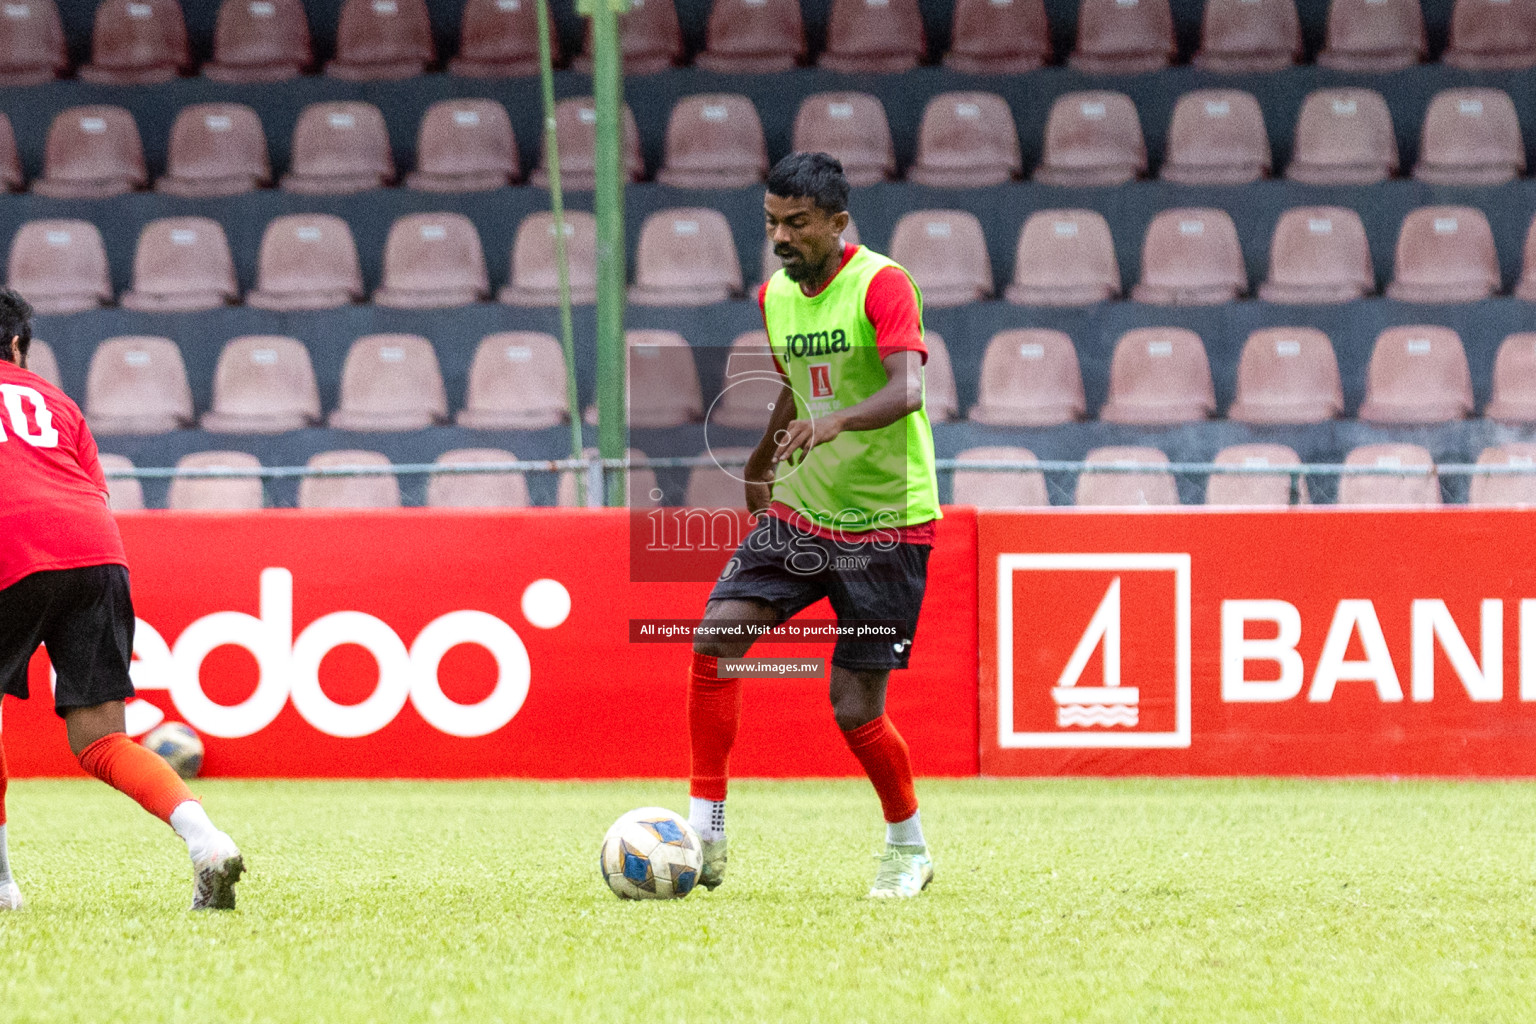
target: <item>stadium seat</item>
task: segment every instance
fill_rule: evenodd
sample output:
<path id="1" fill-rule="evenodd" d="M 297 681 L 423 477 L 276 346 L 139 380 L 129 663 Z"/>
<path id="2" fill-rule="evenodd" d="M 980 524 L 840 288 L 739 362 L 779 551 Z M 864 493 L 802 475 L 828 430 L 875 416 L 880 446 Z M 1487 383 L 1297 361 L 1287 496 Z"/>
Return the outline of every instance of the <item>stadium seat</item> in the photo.
<path id="1" fill-rule="evenodd" d="M 714 465 L 692 467 L 689 471 L 683 503 L 685 507 L 699 509 L 746 509 L 743 466 L 726 466 Z M 746 459 L 754 449 L 743 447 L 710 448 L 707 453 L 720 463 Z"/>
<path id="2" fill-rule="evenodd" d="M 1303 50 L 1302 34 L 1295 0 L 1208 0 L 1204 8 L 1200 49 L 1194 57 L 1194 64 L 1201 69 L 1217 73 L 1244 74 L 1274 72 L 1294 64 L 1301 58 Z"/>
<path id="3" fill-rule="evenodd" d="M 395 180 L 395 169 L 385 121 L 379 108 L 366 102 L 342 101 L 310 104 L 301 111 L 294 130 L 289 173 L 280 180 L 282 189 L 303 194 L 320 195 L 350 194 L 390 184 Z"/>
<path id="4" fill-rule="evenodd" d="M 817 63 L 824 69 L 848 74 L 891 73 L 909 70 L 921 61 L 926 51 L 926 38 L 918 0 L 832 0 L 827 25 L 826 46 Z"/>
<path id="5" fill-rule="evenodd" d="M 463 306 L 490 298 L 488 273 L 480 239 L 473 222 L 462 213 L 415 213 L 398 218 L 391 227 L 384 251 L 381 286 L 372 294 L 375 305 L 407 309 L 439 309 Z"/>
<path id="6" fill-rule="evenodd" d="M 1436 506 L 1442 503 L 1438 479 L 1430 451 L 1418 445 L 1403 443 L 1364 444 L 1351 450 L 1345 458 L 1345 466 L 1385 469 L 1429 467 L 1429 475 L 1397 475 L 1377 473 L 1344 473 L 1339 480 L 1337 499 L 1338 505 L 1395 506 Z"/>
<path id="7" fill-rule="evenodd" d="M 630 0 L 628 10 L 617 18 L 624 75 L 647 75 L 664 71 L 683 60 L 684 47 L 680 24 L 673 0 Z M 587 74 L 592 70 L 592 27 L 588 20 L 583 51 L 573 62 L 573 69 Z"/>
<path id="8" fill-rule="evenodd" d="M 483 430 L 538 429 L 556 426 L 570 421 L 570 406 L 567 396 L 565 362 L 559 341 L 545 333 L 516 331 L 491 334 L 480 341 L 469 371 L 465 405 L 455 419 L 460 427 Z"/>
<path id="9" fill-rule="evenodd" d="M 222 0 L 214 32 L 212 60 L 202 66 L 201 73 L 212 81 L 235 84 L 252 84 L 285 81 L 299 76 L 311 68 L 314 62 L 310 33 L 303 0 Z"/>
<path id="10" fill-rule="evenodd" d="M 991 338 L 984 354 L 978 382 L 978 400 L 968 413 L 969 420 L 993 426 L 1053 426 L 1084 418 L 1087 410 L 1079 361 L 1071 338 L 1061 331 L 1045 329 L 1004 330 Z"/>
<path id="11" fill-rule="evenodd" d="M 336 40 L 336 57 L 325 66 L 326 75 L 356 81 L 395 80 L 416 77 L 437 59 L 426 0 L 347 0 L 341 11 Z"/>
<path id="12" fill-rule="evenodd" d="M 768 172 L 768 155 L 762 126 L 751 100 L 743 95 L 720 93 L 684 97 L 673 107 L 667 129 L 663 164 L 655 176 L 658 183 L 675 187 L 719 189 L 748 187 L 762 181 Z"/>
<path id="13" fill-rule="evenodd" d="M 1131 292 L 1135 301 L 1160 305 L 1202 305 L 1219 304 L 1237 298 L 1247 291 L 1248 285 L 1235 225 L 1228 213 L 1218 209 L 1186 208 L 1162 211 L 1147 227 L 1142 250 L 1141 279 Z"/>
<path id="14" fill-rule="evenodd" d="M 0 71 L 0 86 L 20 86 L 41 84 L 52 80 L 67 71 L 69 64 L 64 32 L 55 0 L 15 0 L 0 7 L 0 50 L 6 54 L 6 61 Z"/>
<path id="15" fill-rule="evenodd" d="M 521 176 L 518 150 L 506 109 L 494 100 L 461 99 L 440 101 L 428 108 L 420 124 L 416 150 L 417 168 L 404 179 L 409 188 L 432 192 L 470 192 L 491 190 L 516 182 Z"/>
<path id="16" fill-rule="evenodd" d="M 1109 446 L 1089 450 L 1084 461 L 1091 466 L 1106 466 L 1147 467 L 1145 472 L 1109 472 L 1086 469 L 1079 473 L 1075 490 L 1074 505 L 1112 507 L 1117 506 L 1180 505 L 1176 481 L 1171 472 L 1157 468 L 1169 465 L 1167 455 L 1157 448 L 1133 446 Z"/>
<path id="17" fill-rule="evenodd" d="M 1399 70 L 1410 67 L 1423 59 L 1428 49 L 1420 0 L 1331 0 L 1327 22 L 1325 48 L 1317 55 L 1317 63 L 1324 67 L 1342 71 L 1377 73 Z"/>
<path id="18" fill-rule="evenodd" d="M 1042 184 L 1068 186 L 1095 186 L 1123 184 L 1145 174 L 1147 169 L 1146 147 L 1135 106 L 1129 97 L 1121 93 L 1100 91 L 1062 94 L 1053 102 L 1046 124 L 1041 162 L 1034 172 L 1034 179 Z"/>
<path id="19" fill-rule="evenodd" d="M 1271 240 L 1268 278 L 1260 286 L 1258 296 L 1266 302 L 1298 304 L 1343 303 L 1375 292 L 1375 277 L 1364 226 L 1357 212 L 1339 207 L 1301 207 L 1285 211 L 1278 220 Z"/>
<path id="20" fill-rule="evenodd" d="M 104 242 L 98 229 L 89 222 L 81 220 L 34 220 L 23 223 L 12 240 L 8 261 L 7 282 L 32 305 L 36 313 L 45 315 L 77 312 L 112 303 L 113 294 Z"/>
<path id="21" fill-rule="evenodd" d="M 1069 58 L 1072 67 L 1088 74 L 1139 74 L 1167 66 L 1176 52 L 1172 12 L 1168 0 L 1079 0 L 1076 47 Z"/>
<path id="22" fill-rule="evenodd" d="M 416 430 L 448 421 L 446 391 L 435 352 L 427 338 L 411 334 L 378 334 L 358 338 L 350 348 L 343 366 L 338 407 L 329 415 L 329 425 L 337 429 L 359 431 L 395 431 Z"/>
<path id="23" fill-rule="evenodd" d="M 1334 349 L 1327 335 L 1312 327 L 1278 327 L 1255 330 L 1249 335 L 1242 352 L 1237 371 L 1236 396 L 1226 415 L 1229 420 L 1254 424 L 1299 424 L 1323 422 L 1342 415 L 1344 405 L 1340 374 Z"/>
<path id="24" fill-rule="evenodd" d="M 596 111 L 591 97 L 564 99 L 556 105 L 556 132 L 559 154 L 562 188 L 573 191 L 590 190 L 595 186 Z M 643 177 L 645 168 L 641 153 L 638 127 L 627 103 L 623 111 L 624 170 L 630 182 L 638 181 Z M 531 184 L 543 188 L 549 186 L 547 152 L 541 149 L 540 164 L 529 179 Z"/>
<path id="25" fill-rule="evenodd" d="M 952 503 L 959 505 L 970 505 L 983 508 L 1044 507 L 1050 504 L 1043 472 L 1027 470 L 964 470 L 956 468 L 953 473 Z M 1032 451 L 1025 448 L 1012 446 L 984 446 L 965 449 L 955 455 L 958 462 L 1015 461 L 1032 463 L 1038 461 Z"/>
<path id="26" fill-rule="evenodd" d="M 982 226 L 976 215 L 960 210 L 920 210 L 902 215 L 893 230 L 889 246 L 890 257 L 904 267 L 921 290 L 925 309 L 960 305 L 994 295 L 994 284 Z"/>
<path id="27" fill-rule="evenodd" d="M 1404 423 L 1423 424 L 1449 422 L 1470 416 L 1473 408 L 1473 394 L 1468 361 L 1459 335 L 1451 328 L 1423 325 L 1393 327 L 1383 331 L 1376 340 L 1368 368 L 1365 397 L 1357 415 L 1361 421 L 1392 424 Z"/>
<path id="28" fill-rule="evenodd" d="M 759 285 L 766 282 L 782 265 L 782 261 L 773 253 L 774 245 L 771 239 L 765 236 L 759 265 L 760 273 L 755 282 Z M 852 245 L 860 244 L 860 237 L 856 224 L 850 216 L 849 223 L 840 236 L 844 243 Z M 756 297 L 756 288 L 749 289 L 749 297 Z"/>
<path id="29" fill-rule="evenodd" d="M 946 66 L 962 73 L 999 75 L 1018 74 L 1033 70 L 1048 62 L 1051 56 L 1049 29 L 1043 0 L 957 0 L 954 7 L 950 49 L 943 58 Z"/>
<path id="30" fill-rule="evenodd" d="M 265 505 L 263 481 L 260 477 L 211 478 L 178 477 L 172 480 L 168 490 L 166 508 L 174 510 L 220 510 L 233 511 L 262 509 Z M 204 451 L 183 455 L 176 463 L 176 469 L 259 469 L 262 463 L 255 455 L 237 451 Z"/>
<path id="31" fill-rule="evenodd" d="M 1442 63 L 1468 70 L 1507 70 L 1528 68 L 1536 64 L 1536 7 L 1525 0 L 1457 0 L 1452 11 L 1449 29 L 1449 45 L 1441 56 Z"/>
<path id="32" fill-rule="evenodd" d="M 111 511 L 138 511 L 145 509 L 145 501 L 141 481 L 136 478 L 107 478 L 108 504 Z M 104 472 L 131 470 L 135 468 L 131 460 L 124 456 L 111 453 L 100 453 L 99 462 Z"/>
<path id="33" fill-rule="evenodd" d="M 272 434 L 305 428 L 321 423 L 321 405 L 314 371 L 308 351 L 302 342 L 290 337 L 253 335 L 233 338 L 222 349 L 214 374 L 211 409 L 200 419 L 203 431 L 238 434 Z"/>
<path id="34" fill-rule="evenodd" d="M 1108 399 L 1099 414 L 1105 422 L 1147 425 L 1164 425 L 1204 420 L 1215 413 L 1215 395 L 1209 363 L 1200 336 L 1189 330 L 1171 327 L 1154 327 L 1129 330 L 1117 341 L 1111 363 Z"/>
<path id="35" fill-rule="evenodd" d="M 1180 97 L 1175 107 L 1169 128 L 1166 156 L 1159 175 L 1162 179 L 1191 185 L 1235 185 L 1258 180 L 1268 175 L 1271 165 L 1270 145 L 1258 101 L 1249 93 L 1237 90 L 1215 89 L 1189 92 Z"/>
<path id="36" fill-rule="evenodd" d="M 704 411 L 701 388 L 693 352 L 687 341 L 676 332 L 661 330 L 631 330 L 626 332 L 628 403 L 629 426 L 637 428 L 670 427 L 703 420 Z M 588 410 L 588 423 L 596 423 L 595 407 Z"/>
<path id="37" fill-rule="evenodd" d="M 76 106 L 62 111 L 52 120 L 45 147 L 43 177 L 33 183 L 33 192 L 53 198 L 69 199 L 104 198 L 146 187 L 147 179 L 142 141 L 132 114 L 122 106 Z"/>
<path id="38" fill-rule="evenodd" d="M 402 505 L 398 478 L 392 473 L 362 476 L 315 476 L 302 478 L 298 486 L 297 503 L 298 508 L 396 508 Z M 333 450 L 313 455 L 305 464 L 312 469 L 335 469 L 343 467 L 390 467 L 390 460 L 380 452 L 361 450 Z"/>
<path id="39" fill-rule="evenodd" d="M 934 96 L 925 107 L 919 131 L 916 158 L 907 175 L 909 181 L 921 185 L 955 188 L 987 187 L 1022 178 L 1022 164 L 1017 130 L 1008 101 L 993 92 L 949 92 Z"/>
<path id="40" fill-rule="evenodd" d="M 294 214 L 277 217 L 269 223 L 263 235 L 258 258 L 256 287 L 246 296 L 246 304 L 259 308 L 282 311 L 329 309 L 361 300 L 364 294 L 357 250 L 350 228 L 342 218 L 326 214 Z"/>
<path id="41" fill-rule="evenodd" d="M 1208 478 L 1205 503 L 1214 506 L 1288 506 L 1292 504 L 1292 482 L 1294 478 L 1298 505 L 1307 503 L 1305 480 L 1286 475 L 1254 472 L 1250 473 L 1212 473 Z M 1218 452 L 1214 460 L 1216 465 L 1258 469 L 1266 467 L 1298 466 L 1302 463 L 1295 451 L 1285 445 L 1268 443 L 1231 445 Z"/>
<path id="42" fill-rule="evenodd" d="M 165 337 L 127 336 L 105 339 L 94 352 L 89 367 L 84 410 L 91 430 L 98 435 L 159 434 L 190 426 L 193 421 L 191 393 L 181 352 L 173 341 Z"/>
<path id="43" fill-rule="evenodd" d="M 1021 230 L 1015 256 L 1012 282 L 1004 293 L 1010 303 L 1035 306 L 1082 306 L 1120 295 L 1121 279 L 1109 226 L 1103 215 L 1091 210 L 1039 210 L 1028 217 Z"/>
<path id="44" fill-rule="evenodd" d="M 879 98 L 871 94 L 858 92 L 831 92 L 808 95 L 799 106 L 793 130 L 792 149 L 798 152 L 826 152 L 839 160 L 851 186 L 860 187 L 895 179 L 897 168 L 891 133 L 884 108 Z"/>
<path id="45" fill-rule="evenodd" d="M 1478 466 L 1507 466 L 1513 468 L 1532 469 L 1528 472 L 1475 475 L 1470 478 L 1467 504 L 1473 506 L 1525 506 L 1536 505 L 1536 445 L 1528 442 L 1514 442 L 1486 447 L 1477 458 Z"/>
<path id="46" fill-rule="evenodd" d="M 727 354 L 721 392 L 706 412 L 709 425 L 715 426 L 763 431 L 768 424 L 772 408 L 782 390 L 782 381 L 769 347 L 766 331 L 756 330 L 737 335 Z"/>
<path id="47" fill-rule="evenodd" d="M 187 106 L 178 115 L 171 129 L 166 173 L 154 183 L 157 191 L 189 198 L 209 198 L 241 194 L 270 184 L 272 179 L 266 140 L 260 119 L 255 110 L 240 103 L 209 103 Z"/>
<path id="48" fill-rule="evenodd" d="M 142 312 L 187 312 L 213 309 L 238 301 L 239 296 L 231 251 L 222 226 L 217 221 L 204 217 L 172 217 L 149 221 L 140 232 L 135 256 L 132 288 L 121 296 L 120 303 L 125 308 Z"/>
<path id="49" fill-rule="evenodd" d="M 553 306 L 559 303 L 558 265 L 556 255 L 554 219 L 551 213 L 534 213 L 526 216 L 519 225 L 510 254 L 509 282 L 498 294 L 498 301 L 512 306 Z M 564 213 L 569 286 L 572 304 L 587 305 L 596 302 L 596 228 L 593 214 L 567 209 Z"/>
<path id="50" fill-rule="evenodd" d="M 698 306 L 742 296 L 743 278 L 728 220 L 718 211 L 706 208 L 672 208 L 653 212 L 643 222 L 636 251 L 634 283 L 629 290 L 629 301 L 640 306 Z"/>
<path id="51" fill-rule="evenodd" d="M 1536 301 L 1536 219 L 1533 219 L 1532 225 L 1528 227 L 1522 251 L 1522 267 L 1521 276 L 1514 289 L 1515 296 L 1526 301 Z"/>
<path id="52" fill-rule="evenodd" d="M 92 42 L 92 61 L 79 69 L 80 78 L 89 83 L 114 86 L 142 85 L 167 82 L 178 76 L 190 63 L 187 33 L 182 10 L 177 0 L 102 0 L 96 8 Z"/>
<path id="53" fill-rule="evenodd" d="M 531 503 L 525 476 L 519 472 L 488 472 L 480 473 L 433 474 L 427 483 L 426 506 L 440 508 L 527 508 Z M 443 466 L 467 466 L 519 461 L 511 451 L 494 448 L 465 448 L 446 451 L 435 460 L 435 464 Z"/>
<path id="54" fill-rule="evenodd" d="M 1508 94 L 1495 88 L 1446 89 L 1435 95 L 1428 108 L 1420 136 L 1420 155 L 1412 174 L 1416 179 L 1438 185 L 1492 185 L 1505 183 L 1523 175 L 1526 166 L 1525 151 L 1517 114 Z"/>
<path id="55" fill-rule="evenodd" d="M 1500 270 L 1489 221 L 1479 209 L 1462 206 L 1434 206 L 1415 209 L 1405 217 L 1399 233 L 1394 264 L 1394 278 L 1385 291 L 1388 297 L 1411 302 L 1440 303 L 1472 302 L 1495 293 L 1500 285 Z"/>
<path id="56" fill-rule="evenodd" d="M 1297 119 L 1292 157 L 1286 171 L 1286 178 L 1308 184 L 1371 184 L 1387 179 L 1396 173 L 1399 167 L 1398 150 L 1390 113 L 1381 94 L 1370 89 L 1348 88 L 1317 90 L 1307 95 Z"/>
<path id="57" fill-rule="evenodd" d="M 799 0 L 715 0 L 710 8 L 706 31 L 706 47 L 696 58 L 695 64 L 704 70 L 728 74 L 759 74 L 788 70 L 806 61 L 807 51 Z"/>
<path id="58" fill-rule="evenodd" d="M 64 386 L 56 355 L 48 343 L 35 337 L 31 341 L 27 359 L 27 368 L 62 390 Z"/>
<path id="59" fill-rule="evenodd" d="M 524 77 L 539 74 L 537 4 L 525 0 L 468 0 L 463 9 L 460 21 L 460 41 L 456 56 L 447 64 L 450 74 L 461 77 L 486 78 Z M 551 60 L 557 67 L 563 61 L 557 33 L 551 20 Z"/>
<path id="60" fill-rule="evenodd" d="M 931 423 L 949 422 L 959 418 L 958 393 L 947 345 L 941 334 L 925 328 L 924 340 L 928 353 L 924 367 L 925 389 L 925 406 Z"/>
<path id="61" fill-rule="evenodd" d="M 634 468 L 624 473 L 626 508 L 650 508 L 659 506 L 659 491 L 654 470 L 647 468 Z M 576 473 L 569 471 L 561 471 L 557 486 L 557 506 L 562 507 L 577 507 L 580 493 Z M 637 460 L 645 458 L 645 454 L 634 448 L 627 448 L 625 454 L 626 459 Z M 597 459 L 600 453 L 596 447 L 583 448 L 583 458 Z M 601 495 L 588 495 L 588 505 L 602 506 Z"/>
<path id="62" fill-rule="evenodd" d="M 1490 398 L 1483 415 L 1488 419 L 1516 423 L 1536 423 L 1536 333 L 1520 332 L 1507 336 L 1499 346 L 1494 365 Z"/>

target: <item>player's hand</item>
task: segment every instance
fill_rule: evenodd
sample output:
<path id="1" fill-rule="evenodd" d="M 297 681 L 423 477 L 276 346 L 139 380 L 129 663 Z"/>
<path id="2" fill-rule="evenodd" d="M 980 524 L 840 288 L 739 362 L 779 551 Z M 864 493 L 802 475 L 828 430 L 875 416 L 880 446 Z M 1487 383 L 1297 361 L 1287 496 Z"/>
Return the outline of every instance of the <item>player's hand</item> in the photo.
<path id="1" fill-rule="evenodd" d="M 790 459 L 798 450 L 808 454 L 814 447 L 834 440 L 842 431 L 842 421 L 835 413 L 818 419 L 797 419 L 792 421 L 774 438 L 779 443 L 773 460 L 777 463 Z"/>

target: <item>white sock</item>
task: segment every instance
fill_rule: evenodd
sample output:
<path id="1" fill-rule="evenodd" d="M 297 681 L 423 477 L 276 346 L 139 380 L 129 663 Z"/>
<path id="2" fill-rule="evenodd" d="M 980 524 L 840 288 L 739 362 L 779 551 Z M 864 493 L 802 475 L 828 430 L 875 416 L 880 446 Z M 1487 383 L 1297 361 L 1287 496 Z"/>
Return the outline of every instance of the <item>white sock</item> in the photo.
<path id="1" fill-rule="evenodd" d="M 223 838 L 223 834 L 214 826 L 201 804 L 195 800 L 186 800 L 177 806 L 170 815 L 170 825 L 186 843 L 192 857 L 195 861 L 209 852 Z"/>
<path id="2" fill-rule="evenodd" d="M 704 840 L 717 840 L 725 837 L 725 801 L 714 801 L 690 796 L 689 822 Z"/>
<path id="3" fill-rule="evenodd" d="M 921 826 L 920 810 L 904 821 L 886 824 L 886 842 L 891 845 L 912 846 L 926 846 Z"/>
<path id="4" fill-rule="evenodd" d="M 6 824 L 0 824 L 0 883 L 11 881 L 12 879 L 8 857 L 7 836 L 7 828 Z"/>

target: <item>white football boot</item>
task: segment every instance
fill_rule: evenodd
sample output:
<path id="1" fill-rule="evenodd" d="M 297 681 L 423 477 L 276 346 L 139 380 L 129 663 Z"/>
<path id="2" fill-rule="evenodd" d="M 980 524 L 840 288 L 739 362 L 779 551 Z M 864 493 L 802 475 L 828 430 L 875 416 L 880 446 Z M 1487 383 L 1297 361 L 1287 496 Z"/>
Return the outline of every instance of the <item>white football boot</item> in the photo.
<path id="1" fill-rule="evenodd" d="M 698 884 L 711 891 L 721 885 L 727 865 L 728 857 L 727 839 L 723 836 L 716 840 L 701 839 L 703 863 L 698 879 Z"/>
<path id="2" fill-rule="evenodd" d="M 933 863 L 925 847 L 888 844 L 886 852 L 878 857 L 880 863 L 875 882 L 868 894 L 869 898 L 878 899 L 915 897 L 922 893 L 933 880 Z"/>
<path id="3" fill-rule="evenodd" d="M 232 840 L 221 832 L 211 847 L 193 858 L 194 880 L 194 895 L 191 910 L 215 909 L 220 910 L 234 909 L 236 902 L 234 888 L 245 868 L 242 855 Z"/>

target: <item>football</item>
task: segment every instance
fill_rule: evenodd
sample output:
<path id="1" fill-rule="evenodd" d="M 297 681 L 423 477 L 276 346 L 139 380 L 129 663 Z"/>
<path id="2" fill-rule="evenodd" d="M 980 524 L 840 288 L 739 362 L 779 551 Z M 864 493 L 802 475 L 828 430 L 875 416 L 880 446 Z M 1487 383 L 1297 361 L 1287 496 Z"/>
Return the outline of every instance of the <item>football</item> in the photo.
<path id="1" fill-rule="evenodd" d="M 697 832 L 684 818 L 663 808 L 647 807 L 632 811 L 620 817 L 605 835 L 600 856 L 602 873 L 611 890 L 623 899 L 664 899 L 686 897 L 694 887 L 703 862 L 702 846 Z"/>
<path id="2" fill-rule="evenodd" d="M 203 760 L 204 746 L 198 735 L 190 726 L 180 722 L 168 722 L 158 726 L 149 732 L 142 741 L 145 746 L 160 756 L 185 780 L 198 776 Z"/>

